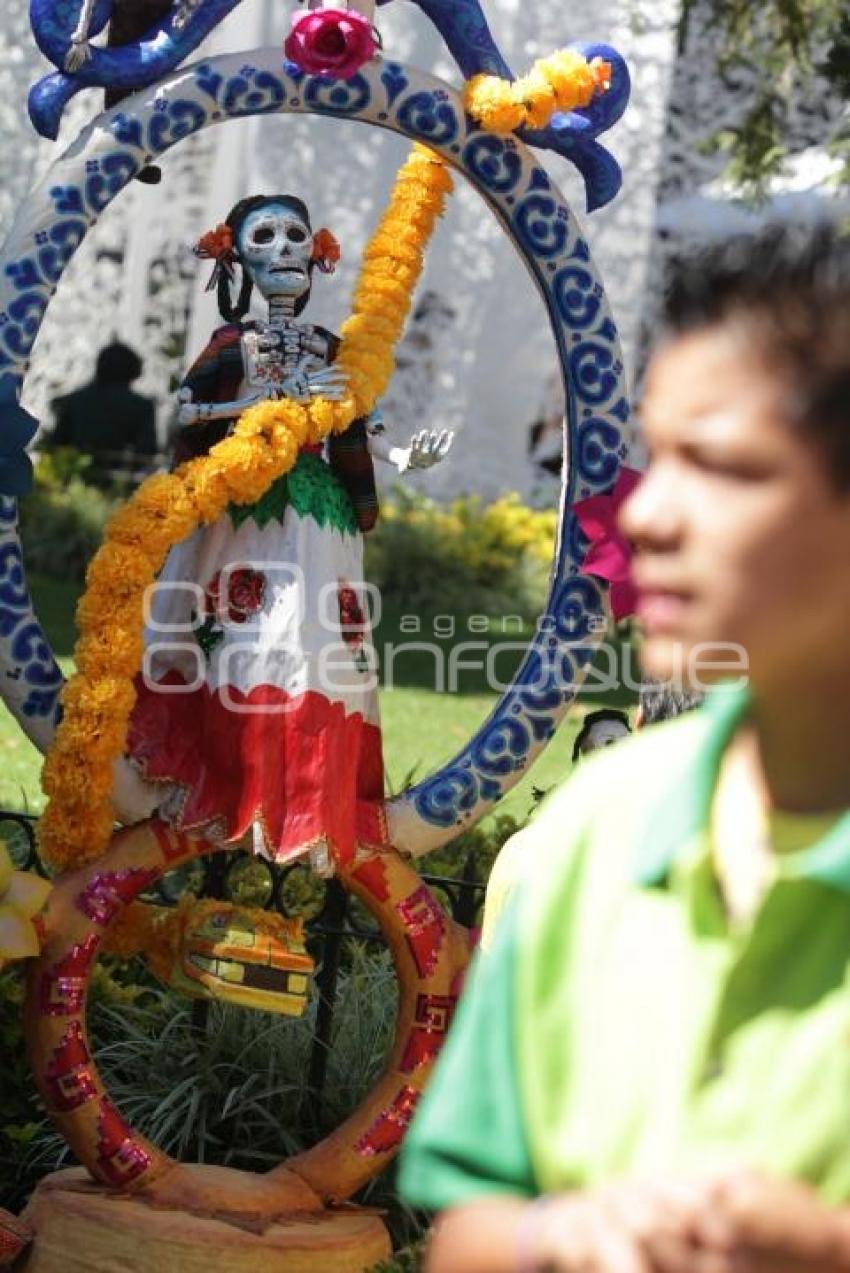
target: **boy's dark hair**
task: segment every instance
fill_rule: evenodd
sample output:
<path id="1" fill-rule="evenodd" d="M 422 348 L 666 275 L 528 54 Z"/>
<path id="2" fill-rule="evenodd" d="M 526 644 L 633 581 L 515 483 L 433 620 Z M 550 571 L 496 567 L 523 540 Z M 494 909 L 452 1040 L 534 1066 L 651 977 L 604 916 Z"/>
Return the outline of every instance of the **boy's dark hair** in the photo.
<path id="1" fill-rule="evenodd" d="M 812 224 L 773 222 L 756 232 L 738 235 L 675 264 L 666 301 L 666 323 L 671 335 L 717 325 L 736 325 L 770 373 L 784 380 L 783 413 L 789 424 L 810 434 L 824 454 L 834 486 L 841 492 L 850 490 L 850 236 L 833 223 L 823 221 Z"/>
<path id="2" fill-rule="evenodd" d="M 701 692 L 689 690 L 670 682 L 653 681 L 646 678 L 640 688 L 638 717 L 641 728 L 674 718 L 697 707 L 703 702 L 704 696 Z"/>
<path id="3" fill-rule="evenodd" d="M 607 721 L 622 723 L 630 733 L 631 731 L 628 715 L 622 710 L 610 708 L 603 708 L 588 713 L 583 722 L 581 729 L 575 739 L 572 754 L 573 764 L 577 761 L 582 754 L 585 742 L 595 724 Z"/>
<path id="4" fill-rule="evenodd" d="M 138 354 L 130 347 L 121 342 L 115 341 L 101 350 L 96 360 L 96 380 L 103 384 L 130 384 L 140 376 L 143 369 L 143 364 Z"/>

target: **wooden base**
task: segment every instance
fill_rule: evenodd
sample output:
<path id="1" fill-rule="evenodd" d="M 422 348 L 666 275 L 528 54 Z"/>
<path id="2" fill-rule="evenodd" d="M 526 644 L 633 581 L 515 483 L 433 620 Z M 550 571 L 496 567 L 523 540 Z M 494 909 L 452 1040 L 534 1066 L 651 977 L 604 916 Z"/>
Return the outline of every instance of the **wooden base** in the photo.
<path id="1" fill-rule="evenodd" d="M 320 1211 L 274 1222 L 262 1233 L 251 1232 L 224 1221 L 173 1210 L 160 1210 L 138 1200 L 89 1185 L 86 1172 L 76 1168 L 46 1177 L 34 1194 L 24 1216 L 36 1232 L 35 1242 L 15 1268 L 22 1273 L 157 1273 L 362 1273 L 391 1254 L 390 1239 L 380 1218 L 360 1210 Z"/>

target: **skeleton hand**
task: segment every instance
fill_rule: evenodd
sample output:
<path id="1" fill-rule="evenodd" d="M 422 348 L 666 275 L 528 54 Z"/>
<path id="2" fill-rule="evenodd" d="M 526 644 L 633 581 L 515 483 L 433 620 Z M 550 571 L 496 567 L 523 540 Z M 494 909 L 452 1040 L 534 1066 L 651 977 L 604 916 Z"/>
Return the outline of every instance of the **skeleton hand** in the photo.
<path id="1" fill-rule="evenodd" d="M 75 32 L 71 40 L 71 44 L 64 61 L 64 70 L 69 74 L 73 74 L 81 70 L 92 55 L 90 43 L 85 35 Z"/>
<path id="2" fill-rule="evenodd" d="M 444 429 L 439 435 L 436 431 L 422 430 L 412 438 L 408 448 L 400 452 L 396 463 L 400 474 L 415 470 L 423 470 L 431 468 L 445 458 L 453 443 L 454 433 Z"/>
<path id="3" fill-rule="evenodd" d="M 199 417 L 199 405 L 192 402 L 192 390 L 185 388 L 179 391 L 177 397 L 180 404 L 177 416 L 177 420 L 180 425 L 188 425 L 196 423 Z"/>
<path id="4" fill-rule="evenodd" d="M 91 57 L 92 53 L 88 38 L 95 7 L 94 0 L 85 0 L 79 16 L 78 24 L 71 37 L 71 46 L 66 55 L 64 68 L 67 73 L 72 74 L 80 70 Z"/>
<path id="5" fill-rule="evenodd" d="M 341 400 L 347 389 L 348 381 L 345 372 L 339 367 L 331 366 L 308 372 L 305 365 L 312 360 L 312 355 L 306 355 L 299 363 L 295 370 L 282 383 L 280 387 L 282 395 L 300 402 L 309 402 L 312 397 L 323 397 L 333 401 Z"/>

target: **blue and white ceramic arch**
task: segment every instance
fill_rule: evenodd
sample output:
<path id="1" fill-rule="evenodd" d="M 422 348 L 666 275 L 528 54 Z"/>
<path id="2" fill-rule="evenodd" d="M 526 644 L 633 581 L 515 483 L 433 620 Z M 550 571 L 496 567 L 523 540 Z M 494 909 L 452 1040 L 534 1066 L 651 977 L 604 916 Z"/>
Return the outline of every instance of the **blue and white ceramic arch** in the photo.
<path id="1" fill-rule="evenodd" d="M 469 745 L 440 771 L 389 803 L 388 812 L 393 841 L 415 855 L 435 848 L 481 817 L 515 784 L 552 735 L 575 694 L 608 619 L 604 587 L 578 573 L 585 549 L 571 510 L 577 499 L 611 488 L 626 454 L 628 404 L 618 338 L 602 286 L 577 221 L 550 179 L 521 143 L 475 130 L 454 89 L 403 65 L 376 60 L 345 84 L 302 75 L 281 64 L 278 51 L 267 49 L 200 62 L 96 119 L 51 170 L 21 210 L 0 259 L 0 492 L 0 610 L 0 693 L 36 745 L 46 750 L 55 729 L 61 676 L 30 602 L 16 526 L 16 496 L 26 490 L 27 462 L 23 449 L 35 425 L 18 404 L 30 352 L 63 270 L 95 220 L 143 166 L 187 136 L 214 123 L 243 115 L 305 113 L 363 121 L 427 143 L 467 177 L 499 218 L 531 272 L 545 304 L 563 372 L 567 400 L 566 457 L 559 537 L 546 612 L 515 680 Z"/>

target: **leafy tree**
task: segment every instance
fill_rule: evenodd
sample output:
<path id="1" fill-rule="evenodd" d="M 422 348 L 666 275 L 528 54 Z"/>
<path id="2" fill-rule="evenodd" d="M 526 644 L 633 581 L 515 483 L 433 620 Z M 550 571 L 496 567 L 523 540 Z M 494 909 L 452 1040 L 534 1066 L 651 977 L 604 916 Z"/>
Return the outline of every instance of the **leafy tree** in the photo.
<path id="1" fill-rule="evenodd" d="M 678 46 L 683 53 L 697 25 L 713 34 L 717 55 L 717 68 L 723 82 L 733 84 L 743 74 L 752 77 L 754 89 L 741 121 L 716 133 L 710 145 L 728 156 L 727 176 L 744 191 L 761 196 L 769 179 L 781 171 L 789 153 L 812 143 L 812 123 L 818 140 L 844 162 L 839 180 L 850 181 L 850 12 L 844 0 L 702 0 L 683 0 Z"/>

